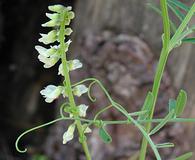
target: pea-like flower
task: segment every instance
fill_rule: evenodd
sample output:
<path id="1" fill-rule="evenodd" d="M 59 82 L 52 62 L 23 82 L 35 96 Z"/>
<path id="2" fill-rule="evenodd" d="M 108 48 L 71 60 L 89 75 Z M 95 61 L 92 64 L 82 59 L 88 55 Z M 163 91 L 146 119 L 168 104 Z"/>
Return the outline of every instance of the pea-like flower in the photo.
<path id="1" fill-rule="evenodd" d="M 59 59 L 59 57 L 58 56 L 54 56 L 48 57 L 50 58 L 40 55 L 39 54 L 38 58 L 40 61 L 44 63 L 44 68 L 50 68 L 56 64 Z"/>
<path id="2" fill-rule="evenodd" d="M 76 60 L 72 60 L 68 61 L 68 67 L 69 71 L 71 71 L 75 70 L 79 68 L 82 68 L 83 65 L 82 64 L 78 59 L 74 59 Z M 61 64 L 60 63 L 58 71 L 58 75 L 60 75 L 64 76 L 63 71 L 63 65 Z"/>
<path id="3" fill-rule="evenodd" d="M 58 40 L 58 31 L 57 30 L 53 30 L 51 31 L 47 34 L 39 34 L 42 36 L 39 40 L 39 42 L 41 42 L 47 45 L 48 44 L 53 43 Z"/>
<path id="4" fill-rule="evenodd" d="M 48 49 L 38 45 L 36 45 L 35 48 L 39 54 L 45 57 L 49 57 L 55 54 L 57 53 L 55 52 L 58 52 L 59 47 L 57 46 L 52 46 Z"/>
<path id="5" fill-rule="evenodd" d="M 65 144 L 69 141 L 70 141 L 74 138 L 75 124 L 74 122 L 73 124 L 71 124 L 68 128 L 68 129 L 63 135 L 63 144 Z"/>
<path id="6" fill-rule="evenodd" d="M 42 62 L 44 63 L 44 68 L 49 68 L 55 65 L 60 58 L 59 52 L 58 48 L 59 48 L 58 46 L 54 46 L 49 49 L 43 48 L 45 47 L 40 46 L 36 45 L 38 46 L 35 46 L 35 48 L 38 52 L 39 54 L 38 59 Z"/>
<path id="7" fill-rule="evenodd" d="M 86 112 L 88 108 L 88 106 L 84 104 L 82 104 L 78 106 L 79 110 L 79 116 L 81 117 L 85 117 L 86 116 Z"/>
<path id="8" fill-rule="evenodd" d="M 88 92 L 88 88 L 84 85 L 77 85 L 77 86 L 73 88 L 73 94 L 79 97 L 83 94 Z"/>
<path id="9" fill-rule="evenodd" d="M 40 93 L 44 97 L 46 102 L 49 103 L 53 102 L 55 99 L 59 97 L 63 90 L 63 86 L 47 85 L 49 86 L 45 87 L 45 89 L 41 90 Z"/>

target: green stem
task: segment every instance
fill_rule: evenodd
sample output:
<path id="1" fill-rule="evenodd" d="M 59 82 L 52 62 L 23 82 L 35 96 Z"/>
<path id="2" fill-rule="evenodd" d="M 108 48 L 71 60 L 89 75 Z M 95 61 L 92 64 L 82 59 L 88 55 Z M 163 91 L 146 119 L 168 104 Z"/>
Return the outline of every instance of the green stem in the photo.
<path id="1" fill-rule="evenodd" d="M 69 101 L 71 107 L 76 108 L 76 105 L 72 91 L 71 83 L 70 78 L 68 67 L 66 54 L 65 51 L 65 44 L 64 40 L 65 32 L 65 17 L 61 24 L 60 29 L 59 40 L 60 38 L 60 49 L 62 57 L 61 59 L 62 61 L 64 76 L 65 77 L 64 86 L 65 86 Z M 81 137 L 83 137 L 84 136 L 83 133 L 83 128 L 81 122 L 78 118 L 79 118 L 78 115 L 73 115 L 76 120 L 75 120 L 79 135 L 80 138 L 82 138 L 82 140 L 81 143 L 86 156 L 87 160 L 91 160 L 91 158 L 88 147 L 86 140 Z M 64 15 L 63 16 L 64 18 Z"/>
<path id="2" fill-rule="evenodd" d="M 163 49 L 162 49 L 160 57 L 158 66 L 157 67 L 156 76 L 155 74 L 154 82 L 152 90 L 152 95 L 153 93 L 154 99 L 152 105 L 151 113 L 150 114 L 149 119 L 152 119 L 153 117 L 155 106 L 158 94 L 161 81 L 166 63 L 168 56 L 169 53 L 167 48 L 170 40 L 170 27 L 168 11 L 167 5 L 167 1 L 165 0 L 161 0 L 160 2 L 161 6 L 163 21 L 164 32 L 163 43 Z M 144 136 L 143 138 L 140 153 L 140 160 L 145 160 L 148 143 L 147 139 Z M 146 122 L 145 128 L 147 133 L 149 133 L 151 128 L 151 122 L 147 123 Z"/>
<path id="3" fill-rule="evenodd" d="M 174 35 L 170 41 L 170 31 L 169 18 L 168 13 L 167 4 L 166 0 L 161 0 L 161 5 L 163 21 L 164 32 L 163 47 L 160 57 L 159 62 L 154 80 L 153 88 L 152 91 L 154 98 L 154 99 L 150 116 L 150 121 L 153 117 L 153 115 L 157 98 L 159 90 L 160 84 L 164 70 L 168 57 L 168 56 L 170 52 L 178 42 L 179 37 L 181 36 L 184 30 L 188 24 L 194 13 L 195 7 L 195 2 L 187 14 L 183 21 L 179 27 L 176 31 Z M 147 140 L 144 138 L 143 137 L 142 145 L 140 153 L 140 160 L 145 160 L 147 147 Z M 145 128 L 146 126 L 146 130 L 149 134 L 151 127 L 151 122 L 147 122 Z"/>

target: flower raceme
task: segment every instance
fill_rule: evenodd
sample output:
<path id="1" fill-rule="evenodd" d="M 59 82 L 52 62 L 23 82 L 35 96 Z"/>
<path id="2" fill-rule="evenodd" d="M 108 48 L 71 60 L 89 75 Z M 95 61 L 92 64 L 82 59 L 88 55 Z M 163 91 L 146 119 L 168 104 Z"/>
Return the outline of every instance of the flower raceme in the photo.
<path id="1" fill-rule="evenodd" d="M 71 40 L 66 40 L 66 36 L 68 36 L 72 33 L 72 29 L 68 27 L 64 29 L 64 44 L 63 53 L 62 53 L 61 49 L 60 34 L 61 27 L 61 23 L 65 21 L 65 26 L 70 25 L 70 20 L 74 18 L 74 14 L 71 10 L 71 7 L 65 7 L 61 5 L 55 5 L 47 7 L 52 13 L 46 13 L 46 16 L 51 20 L 41 25 L 44 27 L 52 27 L 52 30 L 46 34 L 41 33 L 41 38 L 38 40 L 45 45 L 50 45 L 50 47 L 48 48 L 40 45 L 36 45 L 35 48 L 39 54 L 38 58 L 43 64 L 44 62 L 43 68 L 50 68 L 57 64 L 60 60 L 60 63 L 58 69 L 58 75 L 64 76 L 64 69 L 68 70 L 68 72 L 75 70 L 82 67 L 84 65 L 77 59 L 67 60 L 67 65 L 65 69 L 62 63 L 63 59 L 63 55 L 61 54 L 67 53 L 70 43 L 71 45 Z M 46 102 L 51 103 L 61 95 L 65 98 L 68 97 L 68 89 L 66 83 L 62 86 L 49 85 L 39 92 L 44 97 Z M 76 114 L 80 117 L 85 117 L 88 106 L 84 104 L 79 104 L 76 108 L 70 105 L 64 109 L 64 112 L 68 113 L 70 117 L 74 118 L 74 114 Z M 63 135 L 63 144 L 65 144 L 69 141 L 73 139 L 76 126 L 76 122 L 73 122 L 68 128 L 66 132 Z M 83 94 L 88 92 L 88 88 L 85 85 L 81 84 L 73 87 L 71 85 L 71 91 L 73 95 L 79 97 Z M 83 133 L 90 133 L 91 129 L 85 124 L 82 123 Z M 54 46 L 50 44 L 55 43 Z"/>

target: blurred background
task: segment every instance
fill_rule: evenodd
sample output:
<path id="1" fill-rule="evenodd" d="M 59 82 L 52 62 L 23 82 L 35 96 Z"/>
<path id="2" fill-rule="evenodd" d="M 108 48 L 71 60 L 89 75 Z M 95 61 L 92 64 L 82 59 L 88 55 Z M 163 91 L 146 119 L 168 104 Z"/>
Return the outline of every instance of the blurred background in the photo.
<path id="1" fill-rule="evenodd" d="M 130 112 L 136 111 L 140 109 L 143 103 L 146 93 L 151 89 L 155 70 L 159 56 L 161 47 L 161 41 L 162 25 L 160 16 L 152 10 L 148 8 L 146 4 L 150 0 L 79 0 L 18 0 L 14 1 L 0 0 L 0 87 L 0 160 L 84 160 L 83 152 L 76 138 L 67 145 L 62 145 L 62 136 L 68 125 L 68 122 L 59 122 L 51 126 L 36 131 L 25 136 L 20 143 L 21 148 L 26 146 L 29 150 L 24 154 L 17 153 L 14 144 L 16 139 L 21 133 L 27 129 L 54 119 L 59 116 L 59 108 L 60 100 L 51 104 L 46 104 L 40 95 L 39 91 L 45 86 L 49 84 L 59 84 L 62 80 L 60 76 L 57 76 L 57 65 L 51 69 L 43 69 L 42 64 L 38 61 L 36 52 L 34 46 L 38 44 L 39 32 L 43 33 L 47 31 L 39 26 L 47 20 L 45 16 L 48 5 L 59 3 L 72 6 L 76 14 L 76 17 L 71 25 L 74 31 L 71 37 L 72 41 L 69 58 L 79 58 L 84 64 L 84 68 L 73 72 L 71 76 L 74 83 L 86 77 L 95 77 L 101 80 L 113 97 L 120 103 Z M 162 117 L 168 112 L 168 99 L 176 97 L 180 88 L 186 89 L 188 96 L 188 104 L 183 117 L 195 117 L 195 76 L 194 72 L 195 64 L 195 46 L 191 44 L 186 44 L 174 50 L 170 57 L 163 79 L 157 104 L 155 113 L 155 117 Z M 107 146 L 98 138 L 98 130 L 94 129 L 92 134 L 90 134 L 88 139 L 93 160 L 131 160 L 131 157 L 136 157 L 140 148 L 141 136 L 137 129 L 133 126 L 122 126 L 110 126 L 108 129 L 113 138 L 113 142 Z M 174 123 L 168 125 L 156 135 L 152 137 L 156 143 L 171 142 L 175 143 L 176 148 L 162 149 L 160 151 L 163 159 L 170 160 L 179 155 L 187 151 L 191 151 L 195 152 L 195 125 L 191 124 Z M 104 95 L 98 87 L 94 86 L 92 93 L 98 100 L 94 103 L 90 102 L 87 96 L 77 100 L 78 105 L 80 102 L 90 105 L 90 111 L 88 116 L 92 117 L 96 111 L 108 103 Z M 101 118 L 112 120 L 123 118 L 119 113 L 114 110 L 110 110 L 103 114 Z M 147 160 L 155 160 L 152 150 L 148 149 Z M 183 1 L 190 5 L 194 0 Z M 154 1 L 158 4 L 160 1 Z"/>

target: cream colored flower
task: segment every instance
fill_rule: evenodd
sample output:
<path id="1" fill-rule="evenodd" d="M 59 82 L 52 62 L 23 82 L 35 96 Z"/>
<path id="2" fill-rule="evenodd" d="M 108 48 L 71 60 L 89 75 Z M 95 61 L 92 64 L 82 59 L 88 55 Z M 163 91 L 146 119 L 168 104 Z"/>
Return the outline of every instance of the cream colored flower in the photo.
<path id="1" fill-rule="evenodd" d="M 42 36 L 38 41 L 43 43 L 47 45 L 48 44 L 53 43 L 58 40 L 58 31 L 57 30 L 53 30 L 51 31 L 47 34 L 39 34 Z"/>
<path id="2" fill-rule="evenodd" d="M 71 124 L 68 128 L 68 129 L 63 135 L 63 144 L 65 144 L 69 141 L 70 141 L 74 138 L 75 124 L 74 122 L 73 124 Z"/>
<path id="3" fill-rule="evenodd" d="M 69 71 L 72 71 L 82 67 L 83 66 L 81 62 L 77 59 L 69 61 L 68 60 L 68 65 Z M 60 64 L 58 70 L 58 75 L 60 75 L 64 76 L 63 70 L 63 66 L 64 65 Z"/>
<path id="4" fill-rule="evenodd" d="M 44 88 L 46 89 L 41 90 L 40 93 L 45 99 L 46 97 L 45 101 L 48 103 L 51 103 L 52 102 L 57 98 L 59 97 L 63 90 L 63 87 L 62 86 L 48 85 L 48 86 Z"/>

